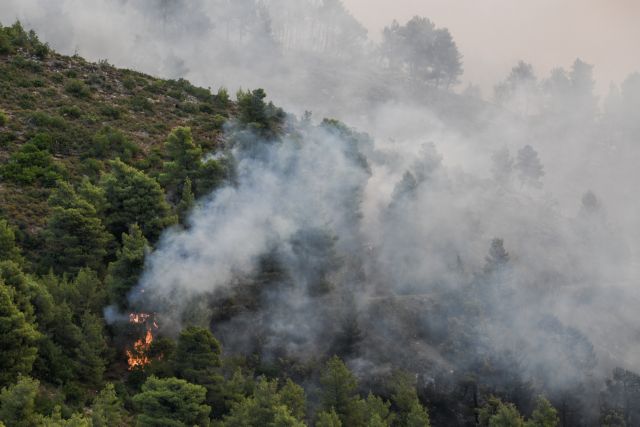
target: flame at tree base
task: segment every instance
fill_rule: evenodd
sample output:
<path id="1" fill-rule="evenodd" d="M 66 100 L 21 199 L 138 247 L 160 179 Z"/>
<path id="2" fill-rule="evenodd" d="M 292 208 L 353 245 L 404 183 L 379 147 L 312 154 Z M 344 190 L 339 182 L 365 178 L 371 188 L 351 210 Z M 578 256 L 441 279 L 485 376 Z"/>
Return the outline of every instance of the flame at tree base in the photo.
<path id="1" fill-rule="evenodd" d="M 126 350 L 128 369 L 132 370 L 136 368 L 142 368 L 146 366 L 151 362 L 151 358 L 148 356 L 148 352 L 152 344 L 154 339 L 152 330 L 157 329 L 158 326 L 152 314 L 144 313 L 131 313 L 129 316 L 129 323 L 136 325 L 144 325 L 146 330 L 144 337 L 140 338 L 134 342 L 132 349 Z"/>

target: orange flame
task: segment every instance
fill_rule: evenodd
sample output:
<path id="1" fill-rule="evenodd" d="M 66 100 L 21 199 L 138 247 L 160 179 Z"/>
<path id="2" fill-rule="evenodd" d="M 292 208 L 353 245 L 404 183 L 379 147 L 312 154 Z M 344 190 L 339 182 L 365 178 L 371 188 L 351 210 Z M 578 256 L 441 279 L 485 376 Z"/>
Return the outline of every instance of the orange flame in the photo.
<path id="1" fill-rule="evenodd" d="M 146 355 L 153 341 L 153 336 L 152 329 L 156 329 L 159 327 L 151 314 L 145 313 L 131 313 L 129 316 L 130 323 L 135 324 L 144 324 L 146 328 L 146 333 L 144 337 L 137 340 L 135 342 L 132 349 L 126 351 L 128 362 L 129 370 L 132 370 L 137 367 L 141 368 L 149 364 L 152 360 Z M 151 323 L 147 321 L 152 320 Z"/>

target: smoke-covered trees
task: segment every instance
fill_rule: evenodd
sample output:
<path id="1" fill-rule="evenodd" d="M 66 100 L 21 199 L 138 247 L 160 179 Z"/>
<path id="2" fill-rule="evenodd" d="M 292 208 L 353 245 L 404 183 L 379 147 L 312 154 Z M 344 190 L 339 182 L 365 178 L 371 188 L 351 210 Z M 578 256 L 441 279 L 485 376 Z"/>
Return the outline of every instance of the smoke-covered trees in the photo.
<path id="1" fill-rule="evenodd" d="M 521 114 L 530 114 L 535 112 L 538 90 L 538 83 L 532 65 L 519 60 L 518 65 L 514 66 L 506 80 L 495 87 L 495 98 L 497 102 Z"/>
<path id="2" fill-rule="evenodd" d="M 489 274 L 499 272 L 503 270 L 509 261 L 510 257 L 509 254 L 504 247 L 504 240 L 499 238 L 494 238 L 491 242 L 488 255 L 485 259 L 485 265 L 484 269 L 485 273 Z"/>
<path id="3" fill-rule="evenodd" d="M 386 27 L 383 32 L 383 41 L 381 47 L 381 53 L 389 68 L 407 73 L 414 81 L 447 88 L 458 83 L 462 70 L 461 56 L 451 35 L 446 28 L 437 28 L 429 19 L 415 16 L 403 26 L 394 21 L 390 27 Z"/>
<path id="4" fill-rule="evenodd" d="M 542 185 L 541 179 L 544 175 L 544 169 L 537 152 L 530 145 L 526 145 L 518 151 L 516 164 L 515 166 L 518 173 L 518 177 L 523 185 L 527 185 L 536 188 L 540 188 Z"/>

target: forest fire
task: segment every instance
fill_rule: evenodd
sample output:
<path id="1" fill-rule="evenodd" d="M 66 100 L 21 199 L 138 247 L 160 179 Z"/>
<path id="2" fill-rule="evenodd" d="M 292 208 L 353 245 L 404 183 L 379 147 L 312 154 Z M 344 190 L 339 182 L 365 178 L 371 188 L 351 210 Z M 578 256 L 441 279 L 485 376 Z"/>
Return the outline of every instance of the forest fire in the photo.
<path id="1" fill-rule="evenodd" d="M 126 350 L 128 365 L 128 369 L 141 368 L 149 364 L 151 359 L 147 354 L 153 341 L 153 330 L 157 329 L 158 325 L 153 314 L 145 313 L 131 313 L 129 316 L 129 320 L 130 324 L 144 326 L 145 331 L 144 336 L 135 341 L 132 349 Z"/>

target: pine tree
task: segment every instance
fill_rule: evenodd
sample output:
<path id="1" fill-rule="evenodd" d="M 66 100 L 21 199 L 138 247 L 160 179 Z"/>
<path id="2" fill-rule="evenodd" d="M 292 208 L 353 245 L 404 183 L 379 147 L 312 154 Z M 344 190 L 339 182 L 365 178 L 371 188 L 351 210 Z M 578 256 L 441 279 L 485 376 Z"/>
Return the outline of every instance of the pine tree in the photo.
<path id="1" fill-rule="evenodd" d="M 75 360 L 78 362 L 77 367 L 77 376 L 82 385 L 96 389 L 101 387 L 106 366 L 105 356 L 108 349 L 104 334 L 104 327 L 103 320 L 99 317 L 89 312 L 85 312 L 81 319 L 81 323 L 82 339 L 78 348 L 77 348 Z"/>
<path id="2" fill-rule="evenodd" d="M 391 382 L 392 396 L 392 401 L 398 411 L 398 423 L 402 426 L 413 427 L 422 426 L 426 427 L 430 426 L 429 417 L 427 411 L 421 404 L 418 398 L 415 382 L 407 373 L 401 372 L 396 372 L 393 377 Z"/>
<path id="3" fill-rule="evenodd" d="M 504 247 L 504 240 L 499 238 L 492 239 L 488 255 L 485 259 L 486 261 L 484 271 L 488 274 L 497 271 L 502 270 L 508 263 L 510 258 L 508 253 Z"/>
<path id="4" fill-rule="evenodd" d="M 86 200 L 79 196 L 68 183 L 60 182 L 49 199 L 49 203 L 52 207 L 52 212 L 48 220 L 46 229 L 44 233 L 46 253 L 45 267 L 53 269 L 57 274 L 68 273 L 76 274 L 81 268 L 86 267 L 99 271 L 102 267 L 102 262 L 107 252 L 108 245 L 112 238 L 107 232 L 94 206 Z"/>
<path id="5" fill-rule="evenodd" d="M 0 280 L 0 387 L 15 381 L 20 374 L 30 374 L 37 355 L 37 349 L 36 344 L 39 337 L 36 327 L 25 319 L 25 315 L 15 305 L 12 296 L 15 292 Z"/>
<path id="6" fill-rule="evenodd" d="M 343 425 L 353 425 L 359 421 L 360 414 L 358 408 L 357 383 L 356 379 L 343 362 L 337 356 L 333 356 L 327 363 L 324 370 L 321 375 L 320 381 L 322 385 L 322 407 L 327 411 L 335 410 L 339 417 Z"/>
<path id="7" fill-rule="evenodd" d="M 194 143 L 190 128 L 186 127 L 176 127 L 169 135 L 165 143 L 165 147 L 169 161 L 164 162 L 163 167 L 163 171 L 159 178 L 160 183 L 171 193 L 177 195 L 184 194 L 183 186 L 188 178 L 189 182 L 197 177 L 202 163 L 202 149 L 198 144 Z"/>
<path id="8" fill-rule="evenodd" d="M 131 225 L 138 223 L 145 237 L 151 242 L 155 242 L 166 227 L 176 223 L 177 218 L 171 214 L 171 209 L 165 198 L 164 192 L 156 180 L 147 176 L 142 172 L 126 164 L 119 160 L 111 161 L 111 172 L 102 176 L 100 184 L 105 193 L 106 201 L 105 214 L 105 223 L 109 231 L 115 236 L 120 236 L 127 231 Z"/>
<path id="9" fill-rule="evenodd" d="M 13 261 L 21 265 L 23 261 L 20 250 L 16 244 L 15 233 L 13 229 L 6 220 L 0 218 L 0 261 Z"/>
<path id="10" fill-rule="evenodd" d="M 225 417 L 223 423 L 223 427 L 266 426 L 299 427 L 304 427 L 304 424 L 292 414 L 290 408 L 284 403 L 277 389 L 277 380 L 272 380 L 262 379 L 256 386 L 252 396 L 242 400 L 234 406 L 230 414 Z"/>
<path id="11" fill-rule="evenodd" d="M 315 426 L 318 427 L 342 427 L 343 425 L 341 419 L 333 408 L 329 411 L 322 411 L 318 413 Z"/>
<path id="12" fill-rule="evenodd" d="M 0 392 L 0 426 L 3 422 L 7 427 L 31 427 L 38 424 L 38 416 L 35 411 L 35 403 L 39 385 L 39 381 L 23 376 L 19 376 L 16 384 L 3 388 Z"/>
<path id="13" fill-rule="evenodd" d="M 559 420 L 557 411 L 545 397 L 539 396 L 536 401 L 536 405 L 530 419 L 525 423 L 526 427 L 557 427 L 559 424 Z"/>
<path id="14" fill-rule="evenodd" d="M 174 357 L 174 366 L 177 376 L 191 382 L 205 387 L 207 391 L 207 403 L 214 407 L 221 405 L 222 394 L 221 389 L 225 380 L 219 372 L 221 346 L 209 330 L 198 327 L 188 327 L 182 331 L 179 337 Z"/>
<path id="15" fill-rule="evenodd" d="M 127 304 L 127 295 L 136 284 L 143 269 L 145 256 L 148 249 L 148 243 L 141 230 L 137 224 L 133 224 L 130 229 L 128 234 L 122 234 L 122 247 L 116 252 L 116 260 L 109 264 L 107 276 L 105 281 L 110 302 L 115 304 L 122 309 L 126 308 Z"/>
<path id="16" fill-rule="evenodd" d="M 195 197 L 192 191 L 192 186 L 190 178 L 186 178 L 184 184 L 182 188 L 182 193 L 180 201 L 176 208 L 178 215 L 179 220 L 181 224 L 185 224 L 186 219 L 191 210 L 195 204 Z"/>
<path id="17" fill-rule="evenodd" d="M 160 379 L 152 375 L 142 386 L 142 391 L 133 397 L 133 401 L 139 411 L 137 418 L 137 426 L 142 427 L 171 426 L 190 426 L 197 425 L 201 427 L 207 427 L 209 423 L 209 415 L 211 408 L 205 404 L 206 389 L 200 385 L 191 384 L 184 380 L 173 378 Z"/>
<path id="18" fill-rule="evenodd" d="M 124 425 L 125 411 L 121 401 L 117 396 L 114 387 L 112 383 L 108 383 L 102 391 L 97 396 L 92 406 L 92 419 L 93 427 L 119 427 Z"/>
<path id="19" fill-rule="evenodd" d="M 527 145 L 518 151 L 517 156 L 516 168 L 518 172 L 519 179 L 523 185 L 528 185 L 535 188 L 540 188 L 542 185 L 541 179 L 544 175 L 544 169 L 536 151 L 529 145 Z"/>

